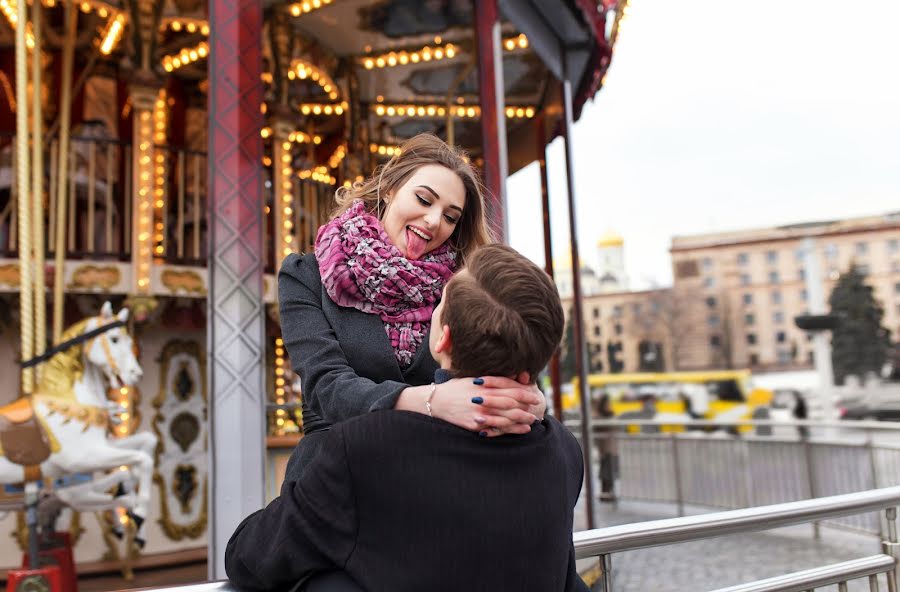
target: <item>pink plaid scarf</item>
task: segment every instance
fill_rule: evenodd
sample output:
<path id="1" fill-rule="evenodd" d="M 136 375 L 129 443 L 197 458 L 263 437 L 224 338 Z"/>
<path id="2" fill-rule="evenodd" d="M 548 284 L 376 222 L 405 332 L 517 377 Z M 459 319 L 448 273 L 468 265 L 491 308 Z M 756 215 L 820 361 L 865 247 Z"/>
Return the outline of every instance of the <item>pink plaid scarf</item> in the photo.
<path id="1" fill-rule="evenodd" d="M 446 283 L 456 269 L 456 252 L 446 244 L 425 255 L 421 260 L 412 261 L 405 258 L 389 238 L 379 220 L 365 211 L 365 203 L 358 199 L 342 214 L 321 227 L 316 240 L 314 250 L 319 267 L 323 285 L 331 299 L 340 306 L 355 308 L 363 312 L 377 314 L 381 318 L 397 359 L 401 367 L 408 367 L 428 331 L 432 312 Z"/>

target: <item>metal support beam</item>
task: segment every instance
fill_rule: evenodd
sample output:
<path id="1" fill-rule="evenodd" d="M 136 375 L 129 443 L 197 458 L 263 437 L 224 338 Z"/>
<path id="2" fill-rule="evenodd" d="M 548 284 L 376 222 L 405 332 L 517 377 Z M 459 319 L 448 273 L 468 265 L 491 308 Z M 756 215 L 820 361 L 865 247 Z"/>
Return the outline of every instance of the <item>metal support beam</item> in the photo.
<path id="1" fill-rule="evenodd" d="M 584 333 L 584 321 L 580 271 L 580 261 L 578 245 L 574 171 L 574 157 L 572 143 L 573 112 L 571 83 L 565 77 L 561 84 L 564 118 L 563 136 L 565 148 L 569 222 L 573 281 L 573 305 L 571 322 L 573 323 L 576 360 L 576 372 L 578 377 L 581 403 L 581 437 L 584 461 L 584 489 L 587 524 L 588 529 L 594 528 L 595 522 L 593 483 L 592 441 L 590 407 L 590 391 L 587 383 L 586 348 Z"/>
<path id="2" fill-rule="evenodd" d="M 505 242 L 508 235 L 506 211 L 506 179 L 508 174 L 506 126 L 500 24 L 497 0 L 475 0 L 475 24 L 478 53 L 478 74 L 485 184 L 487 191 L 487 217 L 493 225 L 497 239 Z"/>
<path id="3" fill-rule="evenodd" d="M 210 525 L 208 563 L 210 580 L 225 579 L 224 557 L 227 541 L 242 518 L 264 505 L 264 426 L 265 414 L 263 271 L 263 148 L 260 133 L 263 121 L 259 106 L 263 98 L 261 75 L 262 70 L 263 8 L 259 0 L 209 0 L 210 47 L 209 66 L 209 211 L 211 252 L 209 262 L 208 334 L 210 403 Z"/>
<path id="4" fill-rule="evenodd" d="M 545 270 L 550 277 L 554 279 L 554 267 L 553 260 L 548 178 L 546 160 L 546 124 L 545 117 L 542 113 L 535 121 L 536 152 L 540 175 L 545 262 Z M 560 363 L 560 353 L 558 349 L 551 360 L 550 365 L 551 384 L 553 393 L 553 406 L 556 417 L 562 421 L 562 401 Z"/>

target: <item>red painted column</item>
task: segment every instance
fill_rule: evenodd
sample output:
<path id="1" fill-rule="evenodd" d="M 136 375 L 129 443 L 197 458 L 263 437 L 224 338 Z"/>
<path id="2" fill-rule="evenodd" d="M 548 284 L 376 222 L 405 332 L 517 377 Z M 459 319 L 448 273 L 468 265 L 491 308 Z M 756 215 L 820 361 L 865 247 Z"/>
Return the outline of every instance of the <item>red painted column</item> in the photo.
<path id="1" fill-rule="evenodd" d="M 227 541 L 243 517 L 264 506 L 265 320 L 263 304 L 263 147 L 260 132 L 263 122 L 260 106 L 263 99 L 262 73 L 263 3 L 258 0 L 209 0 L 210 43 L 209 70 L 209 216 L 208 377 L 210 409 L 210 522 L 208 563 L 210 580 L 225 579 L 224 556 Z"/>
<path id="2" fill-rule="evenodd" d="M 484 165 L 484 181 L 487 191 L 487 216 L 498 239 L 505 242 L 508 235 L 506 227 L 506 192 L 505 185 L 508 172 L 505 117 L 505 109 L 499 13 L 497 0 L 475 0 L 475 28 L 478 53 L 478 76 L 481 113 L 482 142 Z"/>

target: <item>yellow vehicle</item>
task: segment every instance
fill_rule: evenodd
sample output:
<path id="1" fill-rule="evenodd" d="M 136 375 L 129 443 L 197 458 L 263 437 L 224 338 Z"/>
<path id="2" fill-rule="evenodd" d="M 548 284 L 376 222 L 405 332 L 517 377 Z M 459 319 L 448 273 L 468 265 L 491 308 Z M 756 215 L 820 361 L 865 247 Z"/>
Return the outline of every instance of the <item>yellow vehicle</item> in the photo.
<path id="1" fill-rule="evenodd" d="M 588 379 L 592 400 L 596 402 L 605 394 L 609 397 L 610 407 L 615 416 L 633 416 L 652 407 L 654 418 L 690 419 L 695 418 L 729 420 L 749 419 L 757 408 L 770 406 L 773 394 L 770 390 L 753 387 L 750 369 L 658 373 L 590 374 Z M 563 396 L 563 409 L 577 409 L 580 403 L 577 377 L 572 392 Z"/>

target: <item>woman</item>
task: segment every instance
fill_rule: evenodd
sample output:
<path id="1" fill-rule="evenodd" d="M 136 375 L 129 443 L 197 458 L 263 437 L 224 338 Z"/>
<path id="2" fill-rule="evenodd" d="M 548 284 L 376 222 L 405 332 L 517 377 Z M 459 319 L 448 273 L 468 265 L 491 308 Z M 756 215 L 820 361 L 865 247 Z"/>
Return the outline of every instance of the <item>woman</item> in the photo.
<path id="1" fill-rule="evenodd" d="M 393 158 L 369 179 L 336 194 L 338 207 L 331 221 L 320 227 L 313 254 L 288 256 L 284 261 L 278 278 L 282 335 L 293 366 L 302 379 L 304 436 L 292 455 L 284 478 L 289 481 L 303 478 L 303 470 L 318 448 L 318 435 L 337 422 L 375 410 L 396 409 L 428 414 L 486 436 L 528 432 L 536 418 L 542 418 L 546 405 L 538 389 L 504 377 L 452 380 L 435 386 L 434 373 L 437 367 L 429 352 L 427 338 L 430 318 L 444 285 L 474 249 L 491 241 L 484 218 L 483 198 L 477 175 L 464 156 L 434 136 L 422 134 L 407 141 Z"/>

